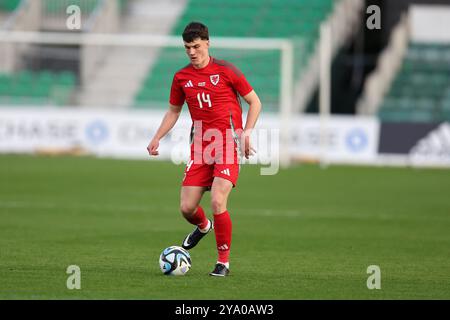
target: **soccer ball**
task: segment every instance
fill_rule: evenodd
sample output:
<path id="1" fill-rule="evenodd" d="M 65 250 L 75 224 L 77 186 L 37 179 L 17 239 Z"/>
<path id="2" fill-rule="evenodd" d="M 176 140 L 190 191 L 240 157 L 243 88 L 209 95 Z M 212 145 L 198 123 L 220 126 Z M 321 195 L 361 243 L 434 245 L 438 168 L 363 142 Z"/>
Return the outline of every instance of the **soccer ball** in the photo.
<path id="1" fill-rule="evenodd" d="M 189 270 L 191 266 L 191 261 L 190 254 L 186 250 L 181 247 L 177 246 L 171 246 L 163 250 L 160 256 L 159 261 L 161 271 L 166 275 L 174 275 L 178 276 L 181 275 L 185 275 Z"/>

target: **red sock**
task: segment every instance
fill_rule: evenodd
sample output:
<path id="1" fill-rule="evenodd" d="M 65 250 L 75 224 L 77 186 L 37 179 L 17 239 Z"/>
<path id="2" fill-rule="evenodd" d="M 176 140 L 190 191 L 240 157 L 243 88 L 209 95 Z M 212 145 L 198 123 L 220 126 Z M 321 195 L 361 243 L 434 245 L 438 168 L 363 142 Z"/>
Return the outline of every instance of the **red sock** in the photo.
<path id="1" fill-rule="evenodd" d="M 232 232 L 232 224 L 228 210 L 220 214 L 214 214 L 214 225 L 218 255 L 218 261 L 224 263 L 229 262 L 229 258 L 231 242 Z"/>
<path id="2" fill-rule="evenodd" d="M 198 206 L 196 211 L 191 217 L 187 218 L 186 218 L 191 224 L 196 225 L 201 229 L 205 229 L 208 225 L 208 219 L 207 219 L 205 214 L 204 211 L 201 206 Z"/>

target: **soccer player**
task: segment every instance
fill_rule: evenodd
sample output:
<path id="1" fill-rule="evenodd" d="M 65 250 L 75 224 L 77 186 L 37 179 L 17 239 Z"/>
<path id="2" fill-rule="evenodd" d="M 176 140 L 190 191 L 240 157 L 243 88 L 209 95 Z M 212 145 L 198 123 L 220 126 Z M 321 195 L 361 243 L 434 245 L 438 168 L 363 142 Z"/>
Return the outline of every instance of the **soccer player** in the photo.
<path id="1" fill-rule="evenodd" d="M 186 27 L 182 35 L 186 52 L 191 63 L 175 73 L 171 88 L 169 109 L 163 119 L 159 128 L 147 147 L 150 156 L 158 155 L 159 142 L 173 127 L 179 117 L 183 104 L 187 103 L 193 123 L 191 129 L 191 158 L 185 169 L 181 190 L 180 209 L 185 219 L 196 227 L 194 231 L 187 235 L 181 246 L 188 250 L 194 248 L 205 235 L 214 229 L 218 254 L 217 262 L 211 276 L 228 276 L 230 267 L 229 261 L 232 233 L 232 224 L 227 207 L 227 201 L 232 188 L 236 185 L 240 168 L 241 151 L 247 159 L 255 153 L 250 141 L 250 134 L 255 125 L 261 109 L 261 101 L 240 70 L 228 62 L 209 56 L 209 30 L 203 23 L 191 22 Z M 203 209 L 199 204 L 205 191 L 211 191 L 211 207 L 213 214 L 213 222 L 207 218 Z M 242 130 L 242 110 L 238 94 L 248 103 L 249 107 L 245 128 Z"/>

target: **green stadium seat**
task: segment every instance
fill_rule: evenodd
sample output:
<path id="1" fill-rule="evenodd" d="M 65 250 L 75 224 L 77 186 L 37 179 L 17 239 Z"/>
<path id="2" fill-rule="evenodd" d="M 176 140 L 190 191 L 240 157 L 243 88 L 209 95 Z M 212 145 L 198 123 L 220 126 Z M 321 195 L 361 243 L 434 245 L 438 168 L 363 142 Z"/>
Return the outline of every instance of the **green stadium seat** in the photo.
<path id="1" fill-rule="evenodd" d="M 51 86 L 45 83 L 38 83 L 40 84 L 36 84 L 31 91 L 31 95 L 35 97 L 44 98 L 42 97 L 47 97 L 50 95 L 51 91 Z"/>
<path id="2" fill-rule="evenodd" d="M 90 13 L 97 7 L 101 0 L 43 0 L 44 9 L 47 14 L 66 14 L 66 10 L 68 6 L 72 5 L 76 5 L 80 8 L 82 13 Z"/>
<path id="3" fill-rule="evenodd" d="M 55 80 L 58 85 L 71 87 L 75 85 L 76 83 L 76 79 L 75 75 L 71 72 L 64 71 L 66 72 L 62 72 L 58 75 L 57 75 Z"/>
<path id="4" fill-rule="evenodd" d="M 42 71 L 38 73 L 37 78 L 37 82 L 40 83 L 50 84 L 53 83 L 54 79 L 54 76 L 52 72 L 46 71 Z"/>
<path id="5" fill-rule="evenodd" d="M 18 73 L 15 78 L 15 81 L 23 85 L 27 85 L 29 86 L 33 83 L 34 79 L 33 73 L 32 73 L 29 71 L 25 70 Z"/>
<path id="6" fill-rule="evenodd" d="M 54 73 L 50 71 L 43 71 L 36 73 L 28 70 L 24 70 L 13 74 L 0 74 L 0 104 L 16 105 L 29 104 L 47 104 L 66 105 L 70 103 L 70 98 L 76 86 L 76 78 L 74 74 L 67 71 L 59 73 Z"/>
<path id="7" fill-rule="evenodd" d="M 19 5 L 21 1 L 22 0 L 0 0 L 0 10 L 10 12 L 15 10 Z"/>
<path id="8" fill-rule="evenodd" d="M 393 110 L 381 109 L 378 114 L 379 118 L 383 121 L 390 122 L 431 122 L 436 120 L 435 114 L 433 112 L 420 110 L 400 110 L 402 109 Z"/>
<path id="9" fill-rule="evenodd" d="M 401 68 L 392 84 L 388 93 L 380 108 L 378 115 L 383 120 L 389 121 L 393 119 L 397 121 L 418 121 L 422 122 L 433 121 L 441 121 L 447 119 L 447 96 L 450 100 L 450 66 L 447 60 L 447 52 L 450 58 L 449 46 L 442 44 L 429 44 L 411 43 L 408 48 L 406 55 Z"/>
<path id="10" fill-rule="evenodd" d="M 446 99 L 442 101 L 441 106 L 441 110 L 446 112 L 450 112 L 450 99 Z"/>

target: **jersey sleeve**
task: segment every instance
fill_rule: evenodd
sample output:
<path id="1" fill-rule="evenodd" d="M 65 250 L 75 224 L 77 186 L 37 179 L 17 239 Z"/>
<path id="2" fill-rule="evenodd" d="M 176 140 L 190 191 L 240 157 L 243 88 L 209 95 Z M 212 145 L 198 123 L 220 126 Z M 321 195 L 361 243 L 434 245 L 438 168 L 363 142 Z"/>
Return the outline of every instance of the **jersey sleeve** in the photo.
<path id="1" fill-rule="evenodd" d="M 242 72 L 233 65 L 232 64 L 229 73 L 233 87 L 241 96 L 245 96 L 253 90 L 252 86 L 249 84 L 246 78 Z"/>
<path id="2" fill-rule="evenodd" d="M 181 106 L 184 104 L 185 100 L 185 95 L 177 79 L 176 75 L 175 73 L 172 83 L 169 102 L 172 105 L 177 106 Z"/>

